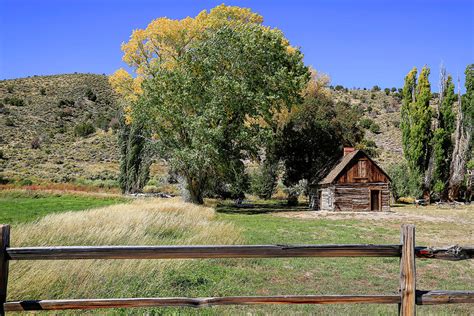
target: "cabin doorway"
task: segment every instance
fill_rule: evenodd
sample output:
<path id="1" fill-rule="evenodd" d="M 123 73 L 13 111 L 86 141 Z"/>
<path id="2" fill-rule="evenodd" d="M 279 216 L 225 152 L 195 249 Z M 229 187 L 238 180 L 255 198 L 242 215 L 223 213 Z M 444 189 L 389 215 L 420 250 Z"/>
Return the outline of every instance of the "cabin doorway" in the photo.
<path id="1" fill-rule="evenodd" d="M 371 196 L 370 197 L 371 211 L 380 211 L 380 207 L 381 203 L 380 198 L 380 190 L 371 190 L 370 193 Z"/>

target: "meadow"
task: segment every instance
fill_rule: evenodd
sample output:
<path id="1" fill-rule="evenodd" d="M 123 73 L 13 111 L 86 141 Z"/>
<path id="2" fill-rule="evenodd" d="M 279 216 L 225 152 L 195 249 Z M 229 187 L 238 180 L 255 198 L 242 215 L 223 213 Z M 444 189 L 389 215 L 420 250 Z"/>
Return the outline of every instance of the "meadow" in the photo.
<path id="1" fill-rule="evenodd" d="M 417 245 L 444 246 L 454 244 L 473 244 L 474 206 L 445 209 L 433 206 L 421 208 L 407 207 L 395 207 L 391 213 L 385 213 L 380 216 L 354 213 L 338 214 L 289 209 L 277 204 L 251 209 L 232 208 L 232 204 L 209 201 L 207 206 L 197 206 L 174 199 L 139 199 L 130 202 L 93 209 L 49 214 L 33 222 L 19 223 L 12 228 L 12 246 L 71 245 L 259 244 L 398 243 L 400 224 L 413 222 L 417 227 Z M 247 295 L 325 294 L 393 294 L 398 292 L 399 259 L 395 258 L 292 258 L 284 259 L 139 260 L 100 260 L 11 262 L 8 300 L 29 299 L 184 296 L 195 297 Z M 207 315 L 236 314 L 342 314 L 375 315 L 397 314 L 397 307 L 389 305 L 267 305 L 263 306 L 223 306 L 201 309 L 179 308 L 103 310 L 99 313 L 122 314 L 203 314 Z M 474 265 L 472 261 L 452 262 L 417 260 L 418 289 L 472 290 Z M 417 309 L 419 315 L 446 314 L 473 314 L 473 305 L 459 305 L 421 306 Z M 86 314 L 99 311 L 82 311 Z M 78 314 L 74 311 L 63 314 Z"/>
<path id="2" fill-rule="evenodd" d="M 58 192 L 50 193 L 41 191 L 25 190 L 0 190 L 0 223 L 11 224 L 33 221 L 47 214 L 68 211 L 81 210 L 125 202 L 127 200 L 118 196 L 110 195 L 71 193 Z"/>

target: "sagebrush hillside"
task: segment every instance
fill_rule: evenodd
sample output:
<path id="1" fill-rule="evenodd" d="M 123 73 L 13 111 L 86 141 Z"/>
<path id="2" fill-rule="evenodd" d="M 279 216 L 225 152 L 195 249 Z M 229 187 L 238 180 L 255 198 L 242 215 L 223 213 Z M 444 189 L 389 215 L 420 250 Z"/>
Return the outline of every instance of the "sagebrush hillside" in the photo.
<path id="1" fill-rule="evenodd" d="M 393 91 L 387 92 L 379 90 L 364 90 L 360 89 L 346 90 L 332 90 L 332 94 L 336 100 L 348 103 L 362 112 L 363 116 L 361 123 L 366 129 L 366 138 L 375 142 L 378 148 L 379 156 L 375 159 L 385 168 L 392 163 L 396 162 L 403 157 L 401 138 L 401 130 L 399 129 L 400 119 L 401 98 L 398 91 Z"/>
<path id="2" fill-rule="evenodd" d="M 118 123 L 119 98 L 114 94 L 106 75 L 84 74 L 67 74 L 63 75 L 42 76 L 0 81 L 0 169 L 3 169 L 3 177 L 13 181 L 54 182 L 87 181 L 113 181 L 117 178 L 119 157 L 116 130 Z M 401 101 L 397 91 L 331 89 L 335 100 L 345 102 L 360 110 L 364 117 L 361 123 L 367 129 L 366 137 L 375 142 L 379 149 L 378 160 L 384 167 L 402 157 L 401 134 L 399 127 Z"/>
<path id="3" fill-rule="evenodd" d="M 113 129 L 117 127 L 118 100 L 110 86 L 106 75 L 82 74 L 67 74 L 65 75 L 43 76 L 0 81 L 0 151 L 4 177 L 15 180 L 26 179 L 34 181 L 43 180 L 58 182 L 70 181 L 79 178 L 90 179 L 115 177 L 117 170 L 118 153 L 115 136 Z"/>

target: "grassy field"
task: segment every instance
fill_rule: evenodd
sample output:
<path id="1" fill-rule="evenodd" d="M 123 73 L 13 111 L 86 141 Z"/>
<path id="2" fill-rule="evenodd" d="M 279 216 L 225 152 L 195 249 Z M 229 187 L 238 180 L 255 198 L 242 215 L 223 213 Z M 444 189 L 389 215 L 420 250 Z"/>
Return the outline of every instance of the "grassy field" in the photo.
<path id="1" fill-rule="evenodd" d="M 0 192 L 0 223 L 9 224 L 13 224 L 32 221 L 36 220 L 50 213 L 55 213 L 69 211 L 81 210 L 109 205 L 123 202 L 126 200 L 120 197 L 108 196 L 58 193 L 53 194 L 36 191 L 14 191 L 6 190 Z"/>
<path id="2" fill-rule="evenodd" d="M 403 223 L 414 223 L 417 227 L 417 244 L 439 246 L 455 244 L 473 244 L 474 206 L 451 209 L 398 207 L 392 212 L 378 215 L 366 214 L 338 214 L 297 210 L 293 211 L 276 205 L 247 209 L 235 209 L 227 205 L 215 208 L 195 206 L 173 200 L 158 200 L 148 199 L 93 210 L 47 215 L 35 223 L 19 224 L 12 232 L 12 246 L 55 245 L 181 244 L 273 244 L 348 243 L 399 243 L 399 227 Z M 9 300 L 24 299 L 186 296 L 193 297 L 245 295 L 322 294 L 396 294 L 398 288 L 399 260 L 395 258 L 295 258 L 291 259 L 225 259 L 203 260 L 105 260 L 12 262 L 9 283 Z M 265 306 L 224 306 L 197 310 L 184 308 L 112 310 L 113 314 L 239 314 L 332 314 L 375 315 L 397 314 L 397 307 L 389 305 L 269 305 Z M 472 290 L 474 265 L 473 261 L 451 262 L 417 260 L 418 289 Z M 451 314 L 468 315 L 474 313 L 474 305 L 418 306 L 418 315 Z"/>

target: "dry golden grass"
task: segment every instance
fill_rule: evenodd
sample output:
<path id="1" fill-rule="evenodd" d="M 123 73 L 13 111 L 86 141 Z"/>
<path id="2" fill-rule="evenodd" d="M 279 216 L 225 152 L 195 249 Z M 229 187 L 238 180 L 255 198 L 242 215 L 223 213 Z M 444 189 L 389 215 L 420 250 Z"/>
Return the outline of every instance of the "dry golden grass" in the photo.
<path id="1" fill-rule="evenodd" d="M 214 209 L 180 202 L 176 199 L 163 200 L 157 199 L 147 199 L 86 211 L 47 215 L 36 222 L 19 225 L 12 231 L 12 246 L 73 245 L 148 245 L 171 244 L 231 244 L 241 242 L 239 232 L 231 223 L 215 220 Z M 72 261 L 28 261 L 12 262 L 8 288 L 9 299 L 104 297 L 119 296 L 128 296 L 156 292 L 157 281 L 171 269 L 184 269 L 190 261 L 178 260 L 76 260 Z"/>

